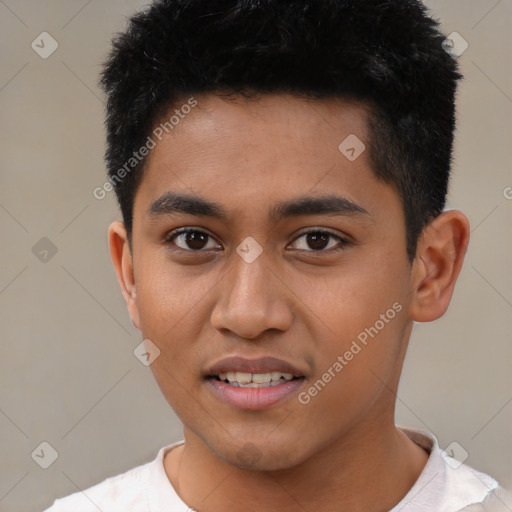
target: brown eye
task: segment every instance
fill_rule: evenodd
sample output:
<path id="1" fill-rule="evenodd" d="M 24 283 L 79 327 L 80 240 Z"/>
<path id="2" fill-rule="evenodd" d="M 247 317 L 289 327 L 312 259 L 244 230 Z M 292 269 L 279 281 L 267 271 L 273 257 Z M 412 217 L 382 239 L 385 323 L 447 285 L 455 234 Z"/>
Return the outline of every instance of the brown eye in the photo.
<path id="1" fill-rule="evenodd" d="M 175 245 L 180 249 L 188 251 L 201 251 L 205 249 L 214 249 L 220 247 L 213 239 L 210 235 L 202 231 L 195 229 L 185 229 L 173 233 L 166 239 L 166 243 L 171 243 Z M 210 241 L 210 245 L 208 246 L 209 241 Z"/>
<path id="2" fill-rule="evenodd" d="M 336 250 L 336 245 L 340 250 L 343 246 L 348 245 L 348 242 L 339 236 L 328 231 L 314 230 L 316 231 L 311 231 L 301 234 L 294 242 L 296 245 L 295 249 L 311 252 L 330 252 L 331 249 Z M 302 240 L 302 243 L 297 242 Z"/>
<path id="3" fill-rule="evenodd" d="M 324 233 L 308 233 L 306 236 L 306 242 L 310 248 L 316 250 L 320 250 L 325 249 L 328 244 L 331 235 Z"/>

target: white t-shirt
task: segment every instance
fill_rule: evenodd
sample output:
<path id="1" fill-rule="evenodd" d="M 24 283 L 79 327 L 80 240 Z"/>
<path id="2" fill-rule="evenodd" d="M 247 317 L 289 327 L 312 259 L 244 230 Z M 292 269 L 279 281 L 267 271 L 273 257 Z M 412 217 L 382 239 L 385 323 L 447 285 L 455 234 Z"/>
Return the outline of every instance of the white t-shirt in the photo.
<path id="1" fill-rule="evenodd" d="M 184 443 L 180 441 L 160 449 L 156 458 L 152 461 L 105 480 L 87 489 L 56 500 L 53 505 L 43 512 L 130 512 L 191 512 L 192 509 L 181 500 L 166 475 L 163 463 L 165 453 L 174 447 Z M 463 464 L 459 466 L 457 462 L 440 449 L 435 437 L 424 432 L 402 428 L 403 432 L 417 444 L 430 453 L 428 461 L 421 475 L 402 501 L 389 512 L 455 512 L 471 504 L 480 502 L 499 485 L 494 479 Z"/>

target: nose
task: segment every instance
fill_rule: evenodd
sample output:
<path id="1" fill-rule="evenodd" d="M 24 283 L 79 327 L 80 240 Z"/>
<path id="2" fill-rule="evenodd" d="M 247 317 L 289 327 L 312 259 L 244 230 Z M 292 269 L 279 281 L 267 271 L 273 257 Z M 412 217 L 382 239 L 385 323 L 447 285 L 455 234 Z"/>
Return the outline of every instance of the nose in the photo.
<path id="1" fill-rule="evenodd" d="M 232 266 L 219 284 L 218 298 L 211 315 L 211 323 L 214 328 L 220 331 L 229 331 L 242 338 L 249 339 L 256 339 L 264 332 L 268 330 L 286 331 L 290 326 L 293 317 L 289 298 L 292 294 L 283 279 L 278 277 L 275 272 L 269 266 L 263 253 L 255 261 L 248 263 L 236 254 Z"/>

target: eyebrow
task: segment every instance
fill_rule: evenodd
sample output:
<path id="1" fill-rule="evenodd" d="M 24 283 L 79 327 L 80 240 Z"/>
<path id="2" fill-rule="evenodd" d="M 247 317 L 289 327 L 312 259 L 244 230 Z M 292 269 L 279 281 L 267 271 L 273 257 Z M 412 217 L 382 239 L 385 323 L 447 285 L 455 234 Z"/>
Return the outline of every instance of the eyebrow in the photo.
<path id="1" fill-rule="evenodd" d="M 367 210 L 361 206 L 345 198 L 334 195 L 325 195 L 320 197 L 304 196 L 279 203 L 271 207 L 269 214 L 269 219 L 274 222 L 278 222 L 284 218 L 311 215 L 331 214 L 345 216 L 370 216 Z M 177 213 L 210 217 L 223 221 L 227 221 L 229 216 L 223 206 L 218 203 L 193 195 L 174 193 L 168 191 L 159 198 L 152 202 L 148 210 L 149 215 L 154 218 Z"/>

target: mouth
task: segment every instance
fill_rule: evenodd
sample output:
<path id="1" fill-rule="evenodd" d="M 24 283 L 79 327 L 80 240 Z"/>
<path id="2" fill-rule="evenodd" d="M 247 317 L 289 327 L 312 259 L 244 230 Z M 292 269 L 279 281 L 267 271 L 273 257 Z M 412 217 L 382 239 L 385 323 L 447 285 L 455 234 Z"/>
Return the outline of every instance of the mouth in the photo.
<path id="1" fill-rule="evenodd" d="M 270 357 L 266 357 L 255 360 L 250 360 L 243 358 L 233 357 L 222 360 L 208 371 L 206 378 L 210 389 L 216 397 L 231 407 L 248 410 L 259 410 L 267 408 L 282 402 L 287 398 L 293 396 L 304 383 L 305 377 L 299 370 L 284 361 Z"/>
<path id="2" fill-rule="evenodd" d="M 275 371 L 264 373 L 250 373 L 237 371 L 235 372 L 228 372 L 210 376 L 220 382 L 222 382 L 234 387 L 251 388 L 266 388 L 276 386 L 294 380 L 300 379 L 303 377 L 296 377 L 292 374 Z"/>

